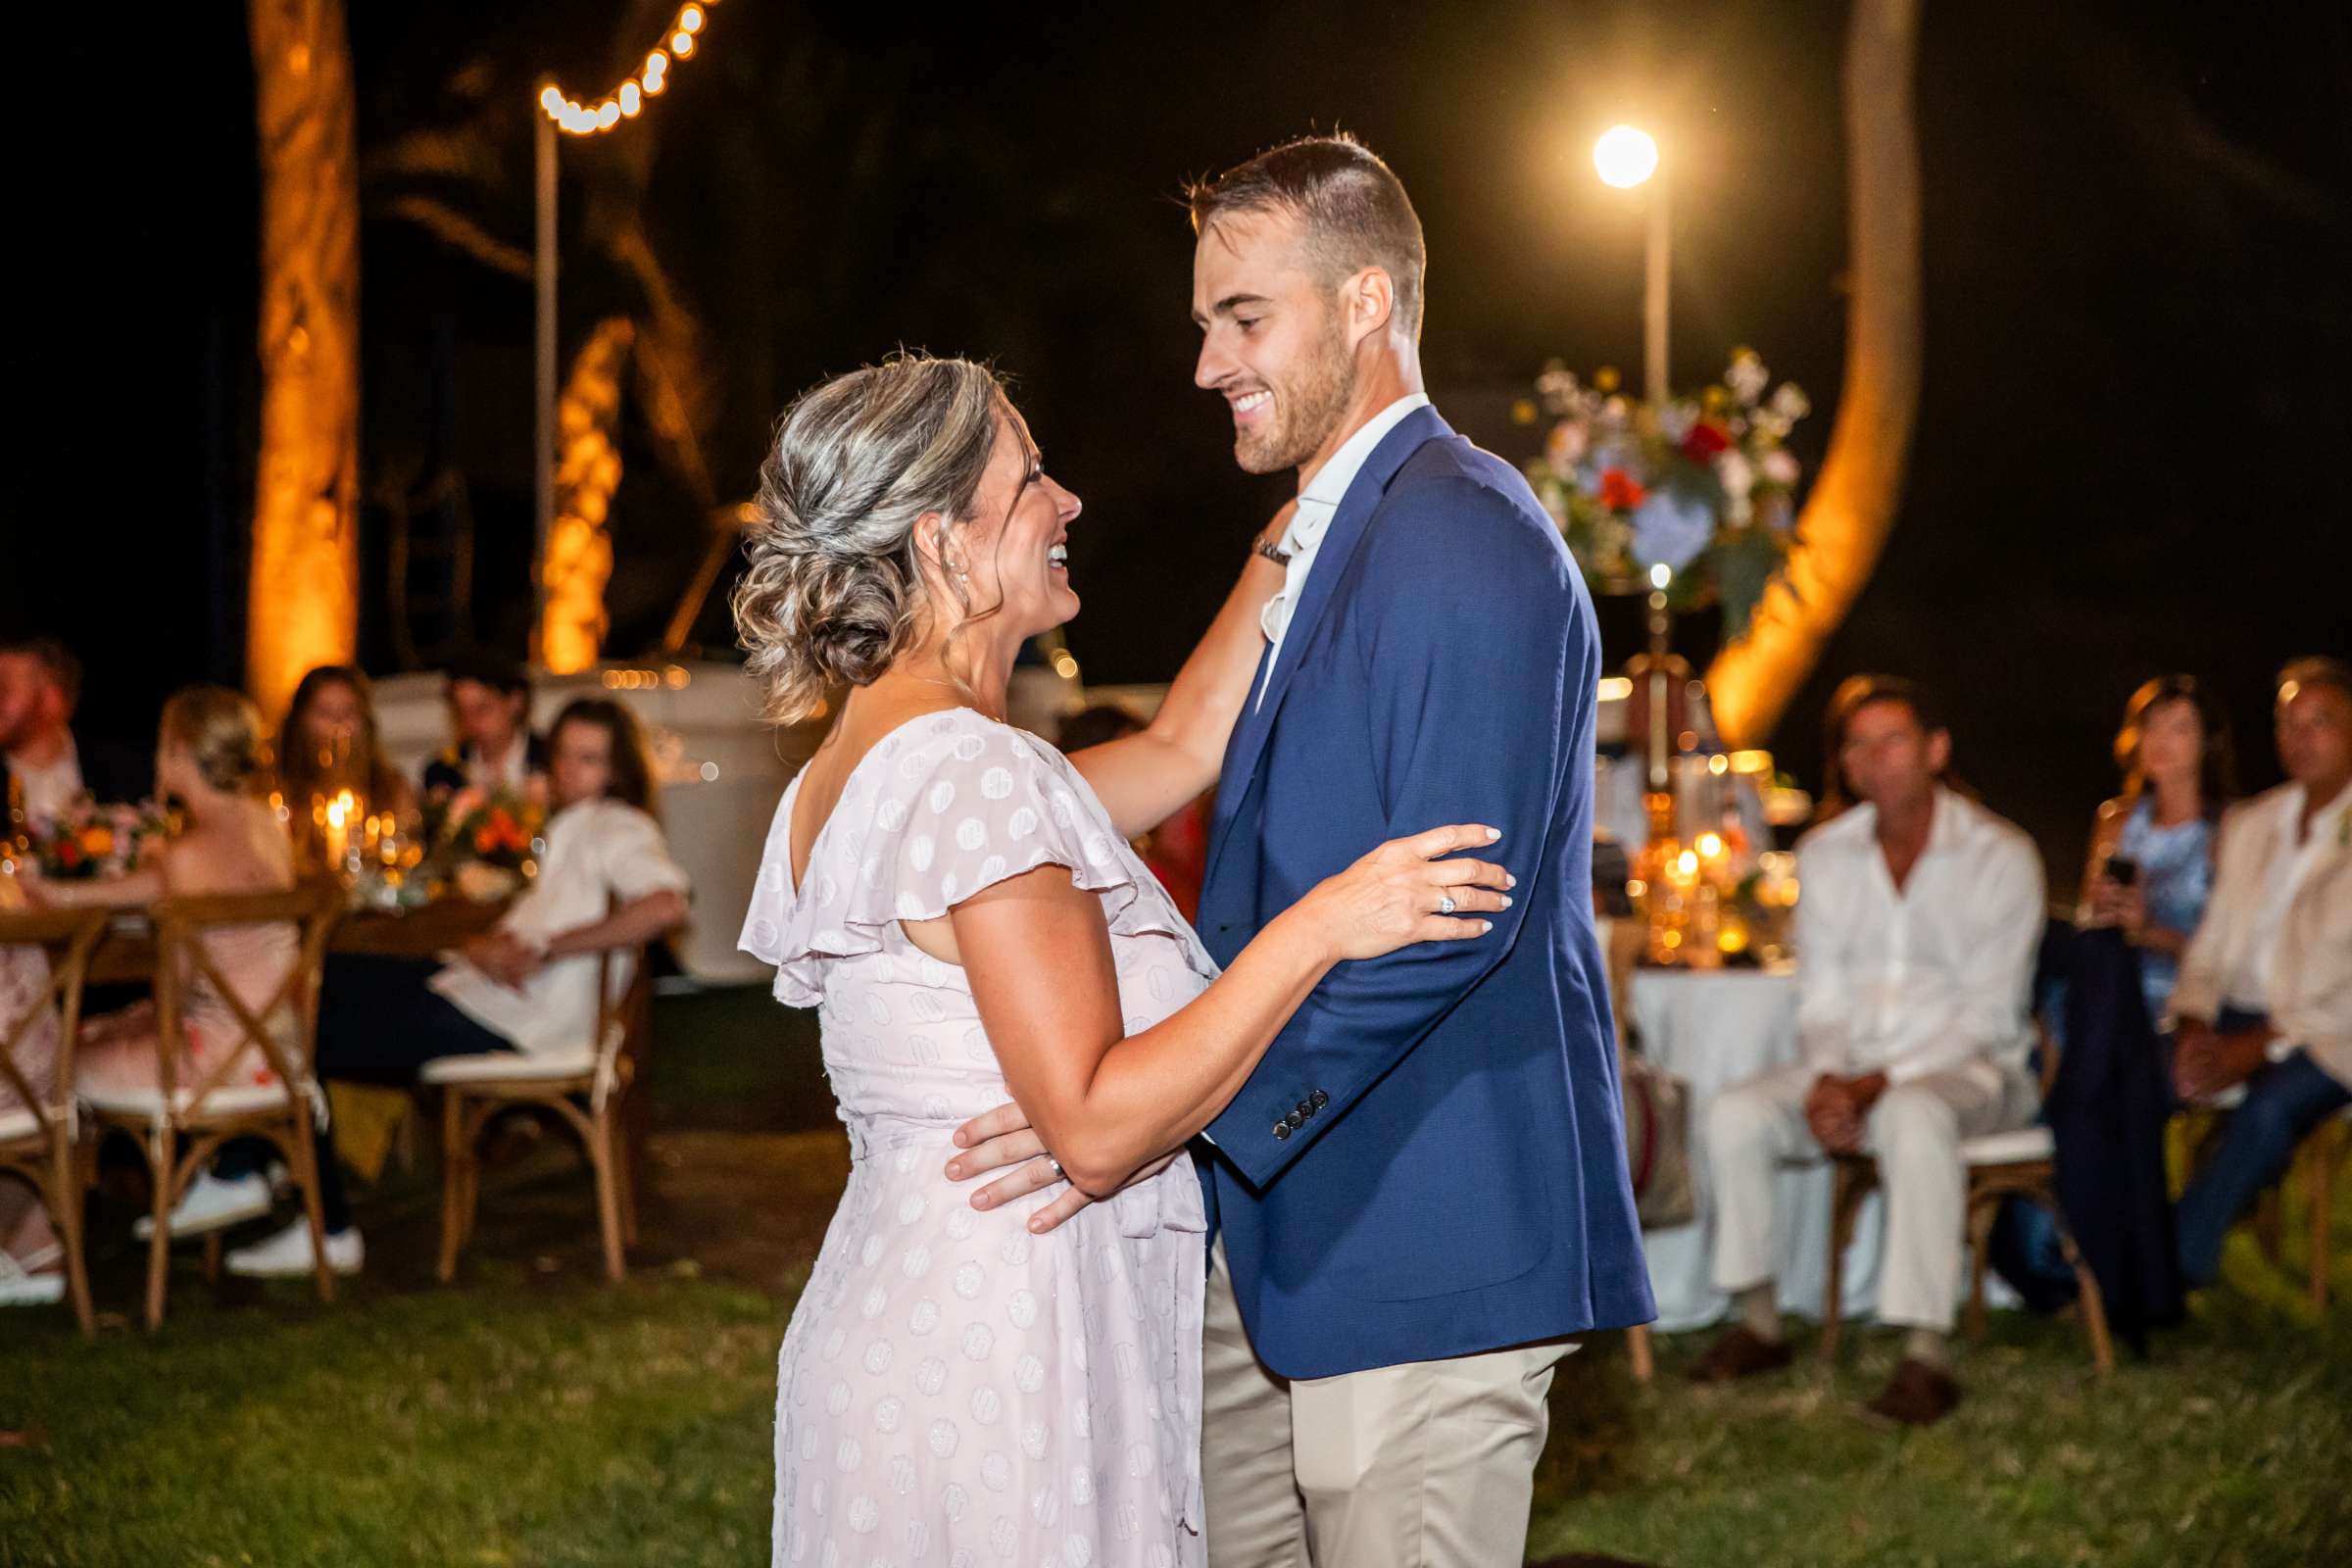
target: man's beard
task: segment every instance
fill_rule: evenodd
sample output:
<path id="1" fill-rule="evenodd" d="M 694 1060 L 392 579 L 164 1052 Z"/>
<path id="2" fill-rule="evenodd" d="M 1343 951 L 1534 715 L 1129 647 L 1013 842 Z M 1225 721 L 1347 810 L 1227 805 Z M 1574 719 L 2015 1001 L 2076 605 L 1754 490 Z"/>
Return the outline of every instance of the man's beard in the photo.
<path id="1" fill-rule="evenodd" d="M 1261 429 L 1237 431 L 1235 450 L 1238 465 L 1248 473 L 1264 474 L 1301 466 L 1316 455 L 1343 421 L 1356 391 L 1356 368 L 1346 342 L 1344 329 L 1335 312 L 1330 314 L 1316 354 L 1290 384 L 1273 387 L 1276 417 Z"/>

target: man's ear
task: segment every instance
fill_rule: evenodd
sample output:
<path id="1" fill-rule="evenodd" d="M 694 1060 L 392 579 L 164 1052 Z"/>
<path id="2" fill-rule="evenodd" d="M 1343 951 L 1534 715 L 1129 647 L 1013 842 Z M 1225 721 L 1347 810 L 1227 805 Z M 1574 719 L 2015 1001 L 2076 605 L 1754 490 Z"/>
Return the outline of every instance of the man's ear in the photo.
<path id="1" fill-rule="evenodd" d="M 1928 746 L 1928 759 L 1932 774 L 1939 776 L 1948 768 L 1951 751 L 1951 738 L 1948 730 L 1938 729 L 1930 736 Z"/>
<path id="2" fill-rule="evenodd" d="M 1394 318 L 1396 302 L 1393 280 L 1383 268 L 1369 267 L 1358 271 L 1343 285 L 1342 302 L 1350 350 L 1368 339 L 1386 332 Z"/>

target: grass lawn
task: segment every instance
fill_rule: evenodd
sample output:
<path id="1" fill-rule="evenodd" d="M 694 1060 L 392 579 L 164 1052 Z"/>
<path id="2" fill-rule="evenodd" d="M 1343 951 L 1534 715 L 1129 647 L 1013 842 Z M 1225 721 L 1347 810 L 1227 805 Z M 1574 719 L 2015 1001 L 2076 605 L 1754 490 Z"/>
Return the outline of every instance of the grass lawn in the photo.
<path id="1" fill-rule="evenodd" d="M 766 1561 L 775 1348 L 845 1162 L 803 1030 L 742 1004 L 705 998 L 664 1001 L 662 1034 L 703 1048 L 663 1061 L 645 1238 L 628 1284 L 609 1290 L 595 1273 L 588 1187 L 570 1151 L 552 1145 L 489 1178 L 481 1235 L 456 1287 L 430 1283 L 433 1173 L 390 1179 L 363 1200 L 370 1270 L 328 1308 L 296 1284 L 208 1287 L 183 1252 L 166 1329 L 152 1338 L 118 1324 L 84 1345 L 61 1310 L 0 1317 L 0 1565 L 738 1565 Z M 2097 1384 L 2073 1325 L 2007 1315 L 1960 1366 L 1968 1400 L 1938 1429 L 1898 1437 L 1868 1427 L 1851 1412 L 1889 1369 L 1892 1342 L 1859 1333 L 1834 1385 L 1815 1363 L 1745 1389 L 1692 1390 L 1679 1377 L 1704 1337 L 1661 1342 L 1658 1382 L 1635 1386 L 1614 1336 L 1569 1360 L 1554 1390 L 1552 1439 L 1541 1473 L 1531 1556 L 1590 1550 L 1682 1568 L 1736 1564 L 2314 1564 L 2352 1561 L 2352 1308 L 2313 1325 L 2244 1292 L 2222 1290 L 2146 1363 Z M 136 1254 L 118 1242 L 100 1259 L 102 1305 L 124 1308 L 135 1296 Z"/>

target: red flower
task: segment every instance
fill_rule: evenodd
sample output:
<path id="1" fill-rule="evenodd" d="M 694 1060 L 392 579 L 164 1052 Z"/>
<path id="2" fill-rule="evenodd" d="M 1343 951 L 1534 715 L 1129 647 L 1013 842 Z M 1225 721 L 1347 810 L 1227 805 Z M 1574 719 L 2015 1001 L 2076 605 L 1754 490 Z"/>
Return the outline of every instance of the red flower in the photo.
<path id="1" fill-rule="evenodd" d="M 59 864 L 64 868 L 70 870 L 77 866 L 82 857 L 80 847 L 70 837 L 62 837 L 55 842 L 54 852 Z"/>
<path id="2" fill-rule="evenodd" d="M 1681 445 L 1682 452 L 1690 462 L 1704 466 L 1731 445 L 1729 435 L 1721 426 L 1710 421 L 1701 420 L 1693 423 Z"/>
<path id="3" fill-rule="evenodd" d="M 1612 467 L 1602 471 L 1598 497 L 1602 506 L 1613 511 L 1629 511 L 1639 507 L 1646 497 L 1645 489 L 1622 468 Z"/>

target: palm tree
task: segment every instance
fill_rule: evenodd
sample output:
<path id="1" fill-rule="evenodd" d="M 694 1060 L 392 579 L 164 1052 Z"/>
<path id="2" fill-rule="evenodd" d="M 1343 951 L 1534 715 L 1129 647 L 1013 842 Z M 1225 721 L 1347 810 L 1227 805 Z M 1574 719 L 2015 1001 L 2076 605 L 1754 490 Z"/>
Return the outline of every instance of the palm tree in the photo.
<path id="1" fill-rule="evenodd" d="M 1919 400 L 1922 360 L 1919 171 L 1912 99 L 1920 0 L 1854 0 L 1848 31 L 1844 83 L 1851 259 L 1846 360 L 1838 414 L 1821 471 L 1796 524 L 1796 541 L 1783 576 L 1758 605 L 1748 634 L 1724 648 L 1707 674 L 1709 695 L 1726 741 L 1735 746 L 1756 746 L 1769 736 L 1874 570 L 1895 519 Z"/>
<path id="2" fill-rule="evenodd" d="M 249 586 L 247 682 L 266 712 L 279 711 L 303 672 L 316 663 L 349 662 L 356 646 L 358 594 L 359 208 L 352 66 L 341 0 L 249 0 L 249 31 L 257 83 L 257 123 L 262 175 L 261 427 Z"/>

